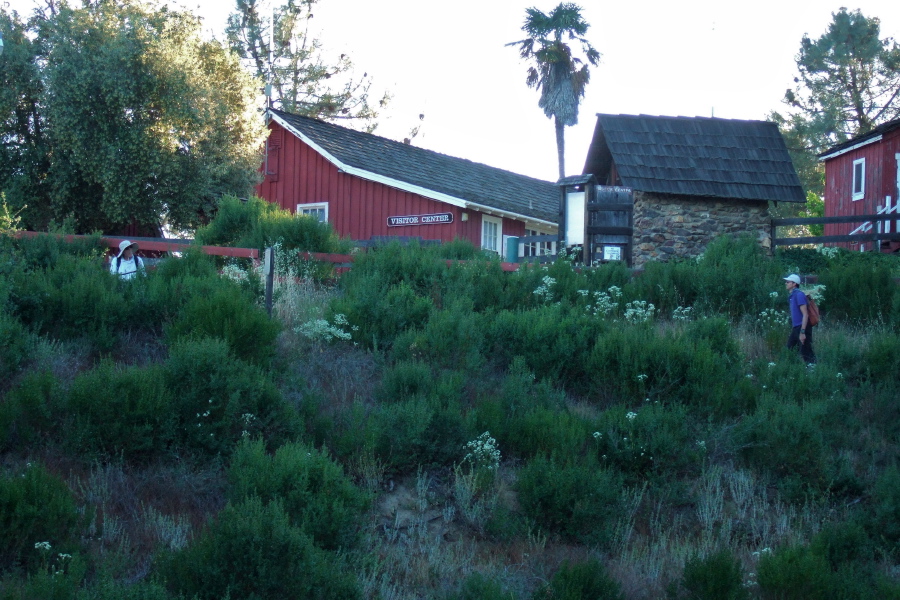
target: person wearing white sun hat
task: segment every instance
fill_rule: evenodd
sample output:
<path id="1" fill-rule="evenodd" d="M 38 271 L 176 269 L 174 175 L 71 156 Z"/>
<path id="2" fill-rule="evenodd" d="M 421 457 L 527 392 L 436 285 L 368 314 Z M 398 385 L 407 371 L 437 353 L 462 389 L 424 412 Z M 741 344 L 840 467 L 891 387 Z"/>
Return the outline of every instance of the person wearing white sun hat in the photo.
<path id="1" fill-rule="evenodd" d="M 133 253 L 138 247 L 138 245 L 127 240 L 123 240 L 119 245 L 119 253 L 110 260 L 110 272 L 117 275 L 121 278 L 127 280 L 133 279 L 139 272 L 144 272 L 144 265 L 142 259 Z"/>
<path id="2" fill-rule="evenodd" d="M 812 366 L 817 362 L 812 346 L 812 328 L 809 324 L 808 301 L 806 295 L 799 288 L 801 280 L 798 274 L 791 274 L 783 278 L 789 296 L 788 300 L 791 315 L 792 329 L 786 346 L 791 350 L 799 345 L 800 353 L 805 363 Z"/>

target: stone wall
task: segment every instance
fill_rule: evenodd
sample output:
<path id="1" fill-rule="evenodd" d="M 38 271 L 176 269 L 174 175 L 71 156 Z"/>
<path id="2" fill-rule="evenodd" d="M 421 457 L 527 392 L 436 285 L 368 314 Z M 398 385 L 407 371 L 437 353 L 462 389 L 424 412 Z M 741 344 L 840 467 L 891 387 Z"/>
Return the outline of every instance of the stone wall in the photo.
<path id="1" fill-rule="evenodd" d="M 758 201 L 712 199 L 699 197 L 669 196 L 634 191 L 634 202 L 633 266 L 639 268 L 648 261 L 668 260 L 673 257 L 695 257 L 702 254 L 707 244 L 718 236 L 751 233 L 758 236 L 761 246 L 771 249 L 770 220 L 767 203 Z"/>

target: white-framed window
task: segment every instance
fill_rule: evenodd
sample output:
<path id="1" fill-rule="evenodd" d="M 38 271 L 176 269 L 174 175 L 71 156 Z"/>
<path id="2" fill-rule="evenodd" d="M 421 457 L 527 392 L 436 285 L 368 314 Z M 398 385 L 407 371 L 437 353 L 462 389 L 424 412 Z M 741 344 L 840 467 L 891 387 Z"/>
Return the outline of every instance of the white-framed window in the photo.
<path id="1" fill-rule="evenodd" d="M 536 257 L 545 255 L 550 253 L 552 242 L 530 242 L 524 244 L 524 257 Z M 525 236 L 535 236 L 548 235 L 551 233 L 549 232 L 525 228 Z"/>
<path id="2" fill-rule="evenodd" d="M 486 215 L 482 215 L 482 226 L 481 247 L 486 250 L 492 251 L 501 254 L 502 252 L 501 246 L 502 238 L 502 219 Z"/>
<path id="3" fill-rule="evenodd" d="M 865 158 L 861 158 L 853 161 L 852 194 L 852 200 L 859 200 L 864 198 L 865 194 Z"/>
<path id="4" fill-rule="evenodd" d="M 296 214 L 312 216 L 316 218 L 321 222 L 326 223 L 328 222 L 328 203 L 326 202 L 319 203 L 297 204 Z"/>

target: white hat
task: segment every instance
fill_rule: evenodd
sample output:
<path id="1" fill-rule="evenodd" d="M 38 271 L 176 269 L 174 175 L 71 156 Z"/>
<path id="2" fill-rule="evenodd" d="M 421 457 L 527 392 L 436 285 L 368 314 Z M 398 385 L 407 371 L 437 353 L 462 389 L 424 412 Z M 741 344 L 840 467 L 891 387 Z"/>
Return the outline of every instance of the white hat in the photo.
<path id="1" fill-rule="evenodd" d="M 123 240 L 119 245 L 119 252 L 116 258 L 120 257 L 127 248 L 132 247 L 136 249 L 138 248 L 138 245 L 127 240 Z"/>
<path id="2" fill-rule="evenodd" d="M 793 282 L 798 285 L 802 284 L 801 283 L 801 280 L 798 274 L 790 274 L 790 275 L 782 279 L 786 280 L 784 281 L 789 281 Z"/>

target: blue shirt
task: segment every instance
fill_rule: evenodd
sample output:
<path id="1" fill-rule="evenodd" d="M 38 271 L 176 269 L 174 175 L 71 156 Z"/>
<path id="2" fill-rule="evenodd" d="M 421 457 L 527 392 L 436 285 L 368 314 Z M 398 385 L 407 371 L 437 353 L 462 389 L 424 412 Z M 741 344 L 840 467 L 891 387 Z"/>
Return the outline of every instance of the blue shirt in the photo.
<path id="1" fill-rule="evenodd" d="M 789 303 L 793 327 L 802 326 L 803 320 L 803 314 L 800 308 L 801 305 L 806 305 L 808 304 L 806 295 L 801 290 L 794 288 L 789 297 Z"/>

